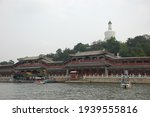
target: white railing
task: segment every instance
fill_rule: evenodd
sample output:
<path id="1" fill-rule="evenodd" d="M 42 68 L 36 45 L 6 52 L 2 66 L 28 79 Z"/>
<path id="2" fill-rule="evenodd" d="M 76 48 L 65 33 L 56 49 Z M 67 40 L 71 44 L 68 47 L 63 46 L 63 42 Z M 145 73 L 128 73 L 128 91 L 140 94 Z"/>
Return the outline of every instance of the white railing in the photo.
<path id="1" fill-rule="evenodd" d="M 70 75 L 52 75 L 50 76 L 48 77 L 50 78 L 70 78 Z"/>
<path id="2" fill-rule="evenodd" d="M 123 78 L 123 75 L 107 75 L 109 76 L 103 75 L 85 75 L 84 74 L 83 79 L 90 78 Z M 150 75 L 129 75 L 129 78 L 150 78 Z"/>
<path id="3" fill-rule="evenodd" d="M 85 79 L 88 78 L 123 78 L 123 75 L 112 75 L 114 74 L 110 75 L 105 75 L 101 74 L 103 75 L 84 75 L 81 77 L 79 77 Z M 129 78 L 150 78 L 150 75 L 139 75 L 141 74 L 137 75 L 132 74 L 132 76 L 130 73 Z M 53 75 L 49 76 L 49 78 L 69 78 L 72 76 L 68 75 Z"/>
<path id="4" fill-rule="evenodd" d="M 14 79 L 13 78 L 13 76 L 0 76 L 0 81 L 5 81 L 6 79 L 6 81 Z"/>

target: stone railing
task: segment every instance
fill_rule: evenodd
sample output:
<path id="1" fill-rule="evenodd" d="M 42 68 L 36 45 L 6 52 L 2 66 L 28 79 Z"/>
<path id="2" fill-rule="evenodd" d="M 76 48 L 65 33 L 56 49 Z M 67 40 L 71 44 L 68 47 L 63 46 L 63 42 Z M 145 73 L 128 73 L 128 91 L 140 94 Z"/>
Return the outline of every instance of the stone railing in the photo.
<path id="1" fill-rule="evenodd" d="M 90 78 L 123 78 L 123 75 L 107 75 L 109 76 L 101 75 L 85 75 L 84 74 L 83 79 Z M 129 75 L 129 78 L 150 78 L 150 75 Z"/>
<path id="2" fill-rule="evenodd" d="M 53 76 L 49 76 L 49 78 L 70 78 L 70 75 L 51 75 Z"/>
<path id="3" fill-rule="evenodd" d="M 79 79 L 93 78 L 123 78 L 123 75 L 108 75 L 108 76 L 101 74 L 103 75 L 84 75 L 81 77 L 80 75 Z M 138 74 L 140 75 L 129 75 L 129 78 L 150 78 L 150 75 L 142 75 Z M 49 78 L 69 78 L 72 76 L 68 75 L 51 75 L 53 76 L 49 76 Z"/>
<path id="4" fill-rule="evenodd" d="M 13 77 L 11 76 L 0 76 L 0 81 L 9 81 L 13 79 Z"/>

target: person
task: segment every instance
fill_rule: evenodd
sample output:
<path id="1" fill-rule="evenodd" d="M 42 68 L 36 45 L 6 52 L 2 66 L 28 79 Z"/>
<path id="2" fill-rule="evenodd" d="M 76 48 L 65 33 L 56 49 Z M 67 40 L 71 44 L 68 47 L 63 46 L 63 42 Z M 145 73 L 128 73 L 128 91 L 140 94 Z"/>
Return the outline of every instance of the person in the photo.
<path id="1" fill-rule="evenodd" d="M 125 84 L 125 82 L 124 75 L 121 81 L 122 84 Z"/>

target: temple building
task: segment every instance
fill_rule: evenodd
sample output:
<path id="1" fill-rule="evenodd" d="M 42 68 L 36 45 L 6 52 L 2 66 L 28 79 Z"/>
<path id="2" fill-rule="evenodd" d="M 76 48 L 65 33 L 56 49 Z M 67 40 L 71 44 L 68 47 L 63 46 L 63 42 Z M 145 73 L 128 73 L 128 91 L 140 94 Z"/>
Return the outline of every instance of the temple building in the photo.
<path id="1" fill-rule="evenodd" d="M 150 76 L 150 57 L 122 57 L 116 56 L 113 54 L 105 50 L 96 50 L 98 51 L 93 51 L 79 52 L 70 55 L 69 59 L 66 61 L 53 61 L 52 58 L 49 58 L 43 55 L 33 57 L 29 57 L 19 58 L 17 63 L 13 65 L 1 65 L 0 68 L 0 76 L 11 76 L 15 74 L 21 74 L 26 76 L 26 78 L 31 77 L 42 76 L 46 77 L 63 76 L 69 76 L 73 71 L 77 73 L 78 77 L 78 78 L 82 78 L 84 76 L 103 76 L 120 75 L 124 74 L 124 71 L 128 71 L 128 75 L 137 76 L 139 75 L 144 76 Z"/>
<path id="2" fill-rule="evenodd" d="M 124 74 L 124 71 L 128 71 L 128 74 L 131 75 L 150 75 L 150 57 L 122 57 L 116 56 L 113 54 L 103 50 L 99 50 L 97 51 L 79 52 L 75 54 L 71 55 L 70 54 L 71 59 L 69 63 L 65 66 L 70 70 L 74 70 L 78 71 L 79 75 L 103 75 L 107 76 L 108 75 L 119 75 Z"/>
<path id="3" fill-rule="evenodd" d="M 65 72 L 63 68 L 64 67 L 63 65 L 63 61 L 54 61 L 50 58 L 47 57 L 43 55 L 38 55 L 40 56 L 29 57 L 19 58 L 17 63 L 15 65 L 15 73 L 20 74 L 25 74 L 33 77 L 36 76 L 34 77 L 39 76 L 44 76 L 48 77 L 49 75 L 56 74 L 65 74 Z"/>
<path id="4" fill-rule="evenodd" d="M 0 77 L 9 77 L 14 74 L 14 64 L 9 64 L 5 65 L 0 65 Z"/>
<path id="5" fill-rule="evenodd" d="M 78 52 L 75 54 L 70 55 L 70 61 L 66 66 L 69 70 L 70 71 L 74 70 L 77 71 L 80 76 L 87 75 L 96 75 L 100 74 L 99 75 L 103 74 L 108 75 L 108 68 L 110 65 L 110 63 L 105 60 L 110 57 L 115 58 L 115 56 L 114 55 L 110 53 L 105 51 L 100 50 L 98 51 L 92 51 L 82 52 Z"/>
<path id="6" fill-rule="evenodd" d="M 124 74 L 124 71 L 128 71 L 129 76 L 130 75 L 150 75 L 150 57 L 122 57 L 116 56 L 113 54 L 105 50 L 96 50 L 98 51 L 93 51 L 79 52 L 70 55 L 70 59 L 66 61 L 53 61 L 52 58 L 48 58 L 44 56 L 28 57 L 26 57 L 18 59 L 18 62 L 14 65 L 14 69 L 15 73 L 28 74 L 32 75 L 33 76 L 48 76 L 46 77 L 55 76 L 69 76 L 72 71 L 76 71 L 78 75 L 78 77 L 89 76 L 87 75 L 103 76 L 120 75 Z"/>
<path id="7" fill-rule="evenodd" d="M 5 65 L 0 65 L 0 81 L 5 81 L 3 82 L 7 81 L 10 81 L 12 79 L 15 72 L 14 68 L 14 64 L 7 64 Z"/>

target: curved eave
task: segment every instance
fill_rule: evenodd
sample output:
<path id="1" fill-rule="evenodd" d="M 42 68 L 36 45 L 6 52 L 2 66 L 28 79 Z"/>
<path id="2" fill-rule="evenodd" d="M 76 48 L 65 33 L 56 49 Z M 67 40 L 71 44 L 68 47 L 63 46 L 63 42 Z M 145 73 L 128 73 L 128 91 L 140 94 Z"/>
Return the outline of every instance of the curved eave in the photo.
<path id="1" fill-rule="evenodd" d="M 150 69 L 150 65 L 145 66 L 147 65 L 143 66 L 112 66 L 108 68 L 111 69 L 141 69 L 139 68 L 143 69 L 141 68 L 146 68 Z"/>

